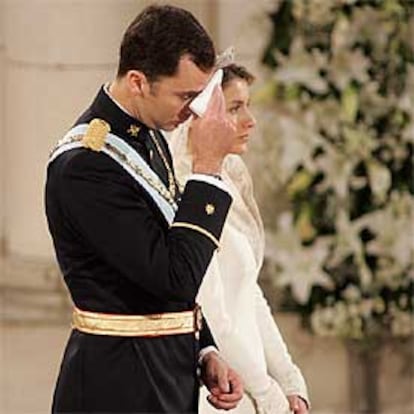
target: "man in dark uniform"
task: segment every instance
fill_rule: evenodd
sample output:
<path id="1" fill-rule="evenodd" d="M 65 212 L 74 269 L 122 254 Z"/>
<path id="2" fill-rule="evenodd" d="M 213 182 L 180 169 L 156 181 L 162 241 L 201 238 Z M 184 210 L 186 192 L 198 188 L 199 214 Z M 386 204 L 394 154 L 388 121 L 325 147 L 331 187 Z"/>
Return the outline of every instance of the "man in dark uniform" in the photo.
<path id="1" fill-rule="evenodd" d="M 127 30 L 122 41 L 118 73 L 115 81 L 102 87 L 92 104 L 51 154 L 46 185 L 46 213 L 58 261 L 74 303 L 73 329 L 67 345 L 55 391 L 52 409 L 54 413 L 197 413 L 199 380 L 196 369 L 201 368 L 201 378 L 211 391 L 210 402 L 217 408 L 232 409 L 243 396 L 239 377 L 220 357 L 214 349 L 214 340 L 195 303 L 195 298 L 207 267 L 218 243 L 231 199 L 219 177 L 223 160 L 231 146 L 230 138 L 233 126 L 226 117 L 221 90 L 216 90 L 205 116 L 196 120 L 191 132 L 194 175 L 180 195 L 175 181 L 171 157 L 165 139 L 158 129 L 171 130 L 190 116 L 188 104 L 206 85 L 214 67 L 215 53 L 211 40 L 202 27 L 189 12 L 169 6 L 151 6 L 138 15 Z"/>

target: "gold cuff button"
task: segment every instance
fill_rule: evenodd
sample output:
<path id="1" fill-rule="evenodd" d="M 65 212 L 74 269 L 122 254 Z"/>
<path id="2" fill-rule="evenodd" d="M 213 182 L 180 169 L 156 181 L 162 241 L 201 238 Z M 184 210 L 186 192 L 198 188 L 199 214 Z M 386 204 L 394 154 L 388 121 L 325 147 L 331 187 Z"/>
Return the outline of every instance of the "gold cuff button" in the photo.
<path id="1" fill-rule="evenodd" d="M 214 214 L 215 210 L 215 206 L 212 204 L 208 204 L 205 206 L 205 210 L 207 214 L 207 215 L 211 215 Z"/>

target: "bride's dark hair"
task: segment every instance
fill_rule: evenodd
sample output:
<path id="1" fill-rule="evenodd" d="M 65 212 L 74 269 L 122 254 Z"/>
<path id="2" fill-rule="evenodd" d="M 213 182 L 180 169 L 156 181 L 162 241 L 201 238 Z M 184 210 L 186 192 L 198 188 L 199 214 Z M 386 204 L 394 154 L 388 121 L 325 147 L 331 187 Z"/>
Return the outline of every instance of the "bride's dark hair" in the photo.
<path id="1" fill-rule="evenodd" d="M 249 86 L 254 82 L 255 78 L 244 66 L 238 65 L 233 63 L 222 68 L 223 70 L 223 74 L 222 87 L 225 88 L 228 83 L 234 79 L 241 79 L 246 81 Z"/>

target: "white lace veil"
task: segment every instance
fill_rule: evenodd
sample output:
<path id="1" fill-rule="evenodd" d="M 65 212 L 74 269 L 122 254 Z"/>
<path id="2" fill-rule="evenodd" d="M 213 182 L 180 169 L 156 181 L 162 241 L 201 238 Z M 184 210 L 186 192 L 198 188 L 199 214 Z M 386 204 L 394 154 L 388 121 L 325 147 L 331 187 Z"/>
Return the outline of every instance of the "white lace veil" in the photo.
<path id="1" fill-rule="evenodd" d="M 227 226 L 234 226 L 242 233 L 247 236 L 255 255 L 258 271 L 262 265 L 264 252 L 264 230 L 258 207 L 254 197 L 251 177 L 244 162 L 240 156 L 236 155 L 228 155 L 224 162 L 222 174 L 223 179 L 228 186 L 233 198 L 233 202 L 229 212 L 227 220 L 223 230 L 225 232 Z M 192 159 L 188 143 L 188 128 L 191 121 L 190 120 L 175 130 L 171 135 L 169 142 L 171 152 L 173 157 L 174 167 L 178 181 L 183 188 L 186 182 L 191 173 Z"/>

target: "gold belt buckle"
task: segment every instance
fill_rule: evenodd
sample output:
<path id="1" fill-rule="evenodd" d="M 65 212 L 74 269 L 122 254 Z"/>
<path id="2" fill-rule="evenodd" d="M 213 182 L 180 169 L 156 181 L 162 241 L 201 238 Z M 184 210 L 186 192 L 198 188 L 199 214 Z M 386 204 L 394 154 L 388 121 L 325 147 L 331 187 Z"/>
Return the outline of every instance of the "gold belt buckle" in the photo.
<path id="1" fill-rule="evenodd" d="M 198 304 L 197 303 L 194 309 L 194 330 L 196 339 L 199 339 L 201 330 L 203 325 L 202 320 L 202 313 L 201 306 Z"/>

